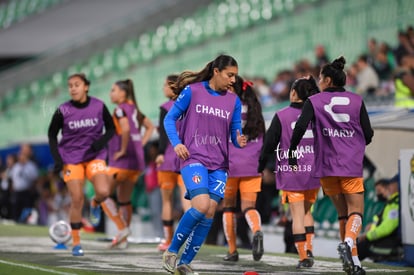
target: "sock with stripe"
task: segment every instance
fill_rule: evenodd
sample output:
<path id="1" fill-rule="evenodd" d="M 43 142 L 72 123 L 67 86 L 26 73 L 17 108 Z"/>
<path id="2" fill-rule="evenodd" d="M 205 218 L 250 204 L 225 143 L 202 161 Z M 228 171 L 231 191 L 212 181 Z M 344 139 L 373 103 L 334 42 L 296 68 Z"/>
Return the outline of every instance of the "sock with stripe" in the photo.
<path id="1" fill-rule="evenodd" d="M 187 240 L 185 247 L 178 265 L 185 264 L 190 264 L 198 252 L 206 238 L 210 230 L 213 220 L 212 218 L 208 219 L 209 218 L 205 218 L 199 222 L 191 233 Z"/>
<path id="2" fill-rule="evenodd" d="M 106 215 L 114 222 L 118 230 L 121 230 L 126 228 L 127 227 L 126 224 L 119 214 L 115 202 L 110 198 L 106 198 L 101 204 L 101 206 Z"/>
<path id="3" fill-rule="evenodd" d="M 194 208 L 190 208 L 189 210 L 184 213 L 176 229 L 170 245 L 168 249 L 169 252 L 177 253 L 181 247 L 187 239 L 194 228 L 200 221 L 204 219 L 205 215 Z"/>
<path id="4" fill-rule="evenodd" d="M 299 255 L 299 260 L 301 261 L 307 258 L 306 247 L 306 234 L 304 233 L 302 234 L 293 234 L 294 243 Z"/>
<path id="5" fill-rule="evenodd" d="M 125 222 L 128 227 L 130 226 L 131 222 L 132 214 L 133 210 L 131 201 L 127 201 L 129 202 L 119 202 L 119 208 L 118 213 L 122 218 Z"/>
<path id="6" fill-rule="evenodd" d="M 349 246 L 352 249 L 360 232 L 362 224 L 362 215 L 359 213 L 351 213 L 349 216 L 346 224 L 346 228 L 344 242 L 346 242 Z"/>
<path id="7" fill-rule="evenodd" d="M 249 208 L 244 211 L 244 215 L 247 222 L 252 232 L 254 233 L 261 230 L 261 217 L 258 211 L 254 208 Z"/>

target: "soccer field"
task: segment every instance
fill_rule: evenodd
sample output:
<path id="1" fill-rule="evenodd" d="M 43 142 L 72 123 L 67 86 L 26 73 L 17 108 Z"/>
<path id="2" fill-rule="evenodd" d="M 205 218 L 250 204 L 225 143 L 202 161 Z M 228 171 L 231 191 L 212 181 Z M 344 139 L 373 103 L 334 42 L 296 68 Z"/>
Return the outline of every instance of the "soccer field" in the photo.
<path id="1" fill-rule="evenodd" d="M 85 253 L 84 257 L 72 257 L 70 249 L 60 250 L 54 249 L 55 245 L 48 236 L 48 229 L 44 227 L 19 225 L 0 225 L 0 274 L 18 275 L 23 274 L 99 274 L 168 274 L 161 266 L 161 253 L 157 251 L 157 244 L 131 244 L 127 250 L 112 250 L 108 248 L 109 242 L 99 241 L 104 238 L 103 234 L 82 233 L 82 243 Z M 239 250 L 240 256 L 239 262 L 235 263 L 224 262 L 222 258 L 226 253 L 226 248 L 217 246 L 203 246 L 192 265 L 195 270 L 201 274 L 218 274 L 223 275 L 242 274 L 246 271 L 255 271 L 259 274 L 343 274 L 340 259 L 316 257 L 314 268 L 299 271 L 294 268 L 298 260 L 295 255 L 272 253 L 265 253 L 261 261 L 255 263 L 252 259 L 251 252 L 247 250 Z M 384 274 L 388 273 L 409 274 L 414 274 L 414 268 L 396 267 L 364 262 L 364 267 L 368 273 Z"/>

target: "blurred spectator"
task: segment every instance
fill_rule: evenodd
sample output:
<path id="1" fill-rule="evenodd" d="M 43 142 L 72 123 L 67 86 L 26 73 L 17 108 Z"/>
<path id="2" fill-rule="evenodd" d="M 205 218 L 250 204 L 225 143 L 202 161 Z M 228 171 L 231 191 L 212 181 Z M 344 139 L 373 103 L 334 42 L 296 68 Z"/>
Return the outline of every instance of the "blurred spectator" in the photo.
<path id="1" fill-rule="evenodd" d="M 53 223 L 57 221 L 62 220 L 69 222 L 69 211 L 71 199 L 66 186 L 62 179 L 53 172 L 53 169 L 49 169 L 48 173 L 39 179 L 38 184 L 38 193 L 40 194 L 39 198 L 37 202 L 37 207 L 39 214 L 39 219 L 38 224 L 43 225 L 47 225 L 49 226 Z"/>
<path id="2" fill-rule="evenodd" d="M 358 67 L 356 63 L 354 63 L 347 69 L 346 74 L 347 72 L 346 86 L 348 90 L 355 91 L 357 83 L 357 79 Z"/>
<path id="3" fill-rule="evenodd" d="M 12 181 L 12 186 L 10 200 L 11 198 L 12 219 L 18 222 L 25 222 L 30 215 L 32 213 L 30 212 L 34 205 L 35 189 L 35 182 L 39 174 L 38 168 L 34 161 L 31 160 L 32 156 L 32 150 L 29 144 L 22 144 L 18 155 L 18 159 L 11 169 L 10 173 Z"/>
<path id="4" fill-rule="evenodd" d="M 315 65 L 316 68 L 315 68 L 319 75 L 319 72 L 323 65 L 324 65 L 329 62 L 330 59 L 329 58 L 323 45 L 317 45 L 315 48 L 315 60 L 316 58 Z"/>
<path id="5" fill-rule="evenodd" d="M 40 225 L 47 225 L 48 217 L 50 213 L 49 212 L 49 206 L 50 202 L 53 198 L 53 194 L 51 189 L 51 185 L 49 181 L 47 180 L 47 176 L 45 175 L 38 179 L 36 186 L 37 186 L 37 193 L 39 194 L 39 198 L 35 204 L 39 214 L 39 218 L 37 222 Z"/>
<path id="6" fill-rule="evenodd" d="M 411 44 L 408 36 L 406 32 L 402 31 L 398 31 L 398 44 L 396 48 L 394 50 L 394 54 L 398 65 L 401 65 L 403 57 L 409 55 L 413 55 L 414 53 L 414 48 Z"/>
<path id="7" fill-rule="evenodd" d="M 17 161 L 17 156 L 13 154 L 9 154 L 6 158 L 5 165 L 1 170 L 1 174 L 0 199 L 0 218 L 10 219 L 11 217 L 11 213 L 10 196 L 11 192 L 12 184 L 11 174 L 10 173 L 13 166 Z"/>
<path id="8" fill-rule="evenodd" d="M 394 76 L 395 94 L 395 106 L 405 108 L 414 108 L 414 56 L 404 56 L 401 62 L 401 65 L 397 69 Z"/>
<path id="9" fill-rule="evenodd" d="M 375 94 L 376 89 L 379 87 L 379 79 L 377 74 L 370 64 L 368 64 L 367 59 L 367 55 L 362 55 L 358 58 L 357 62 L 357 66 L 358 70 L 356 77 L 357 78 L 356 89 L 356 93 L 361 94 L 359 95 L 364 95 L 368 94 L 371 95 Z"/>
<path id="10" fill-rule="evenodd" d="M 372 66 L 374 66 L 376 58 L 378 51 L 378 47 L 377 40 L 374 38 L 370 38 L 367 43 L 368 52 L 367 55 L 367 62 Z"/>
<path id="11" fill-rule="evenodd" d="M 65 183 L 63 181 L 59 180 L 58 181 L 54 181 L 57 186 L 57 192 L 52 198 L 51 203 L 49 206 L 49 212 L 47 225 L 51 225 L 53 222 L 61 220 L 69 221 L 69 211 L 71 202 L 71 198 Z"/>
<path id="12" fill-rule="evenodd" d="M 293 74 L 293 72 L 289 70 L 283 70 L 277 74 L 271 86 L 271 94 L 273 98 L 274 98 L 276 102 L 281 102 L 289 100 L 289 97 L 290 87 L 294 79 Z"/>
<path id="13" fill-rule="evenodd" d="M 414 48 L 414 30 L 413 26 L 408 26 L 407 29 L 407 35 L 409 43 L 412 48 Z"/>
<path id="14" fill-rule="evenodd" d="M 379 213 L 374 216 L 372 224 L 367 225 L 366 230 L 358 239 L 357 248 L 360 260 L 364 260 L 366 258 L 370 258 L 375 261 L 396 260 L 401 260 L 403 250 L 401 240 L 399 229 L 400 224 L 399 213 L 399 191 L 398 189 L 399 179 L 398 175 L 391 180 L 385 179 L 378 180 L 375 184 L 375 190 L 378 200 L 385 202 L 384 208 Z"/>
<path id="15" fill-rule="evenodd" d="M 379 50 L 380 51 L 386 54 L 388 62 L 390 65 L 392 70 L 394 70 L 396 68 L 397 64 L 396 59 L 392 50 L 388 43 L 384 42 L 383 41 L 380 45 Z"/>
<path id="16" fill-rule="evenodd" d="M 393 68 L 388 57 L 388 47 L 387 45 L 383 43 L 381 47 L 379 49 L 374 59 L 372 64 L 381 82 L 389 79 L 392 73 Z"/>
<path id="17" fill-rule="evenodd" d="M 259 100 L 263 106 L 270 106 L 274 104 L 274 100 L 271 95 L 270 92 L 270 88 L 268 84 L 266 78 L 257 76 L 251 79 L 254 84 L 254 89 L 258 92 L 258 96 Z"/>
<path id="18" fill-rule="evenodd" d="M 294 69 L 294 79 L 301 78 L 309 75 L 313 75 L 314 71 L 314 69 L 308 59 L 301 59 L 295 64 Z M 319 74 L 319 70 L 317 74 L 318 76 Z"/>

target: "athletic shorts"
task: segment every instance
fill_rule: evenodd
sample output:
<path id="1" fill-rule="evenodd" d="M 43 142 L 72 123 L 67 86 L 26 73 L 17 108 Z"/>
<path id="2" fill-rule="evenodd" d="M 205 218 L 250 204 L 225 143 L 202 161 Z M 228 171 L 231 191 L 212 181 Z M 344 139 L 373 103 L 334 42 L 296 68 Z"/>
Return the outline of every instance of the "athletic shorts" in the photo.
<path id="1" fill-rule="evenodd" d="M 184 183 L 181 174 L 175 172 L 169 171 L 158 171 L 157 174 L 158 181 L 160 188 L 160 189 L 169 190 L 173 190 L 177 185 L 180 186 L 184 186 Z"/>
<path id="2" fill-rule="evenodd" d="M 291 191 L 283 190 L 281 195 L 282 203 L 282 204 L 306 201 L 313 203 L 315 202 L 319 191 L 319 187 L 315 189 L 299 191 Z"/>
<path id="3" fill-rule="evenodd" d="M 262 179 L 261 176 L 255 176 L 253 177 L 232 177 L 228 178 L 226 185 L 225 192 L 225 197 L 227 198 L 231 198 L 237 196 L 237 191 L 240 190 L 240 193 L 256 193 L 261 191 L 261 183 Z"/>
<path id="4" fill-rule="evenodd" d="M 226 184 L 227 178 L 227 172 L 223 170 L 209 170 L 200 163 L 194 163 L 186 166 L 181 169 L 181 173 L 190 199 L 200 194 L 210 194 L 210 197 L 218 202 L 224 198 L 224 192 Z"/>
<path id="5" fill-rule="evenodd" d="M 90 182 L 95 175 L 100 174 L 106 174 L 107 170 L 106 161 L 97 159 L 77 164 L 65 164 L 63 168 L 63 178 L 65 182 L 73 180 L 85 180 L 85 176 Z"/>
<path id="6" fill-rule="evenodd" d="M 329 177 L 323 177 L 320 179 L 321 185 L 325 194 L 329 196 L 331 195 L 344 194 L 352 194 L 364 192 L 364 186 L 362 177 L 339 177 L 331 176 Z"/>
<path id="7" fill-rule="evenodd" d="M 108 172 L 107 170 L 108 175 L 114 179 L 117 183 L 128 182 L 126 181 L 136 183 L 141 173 L 141 171 L 135 170 L 125 169 L 113 167 L 108 167 Z"/>

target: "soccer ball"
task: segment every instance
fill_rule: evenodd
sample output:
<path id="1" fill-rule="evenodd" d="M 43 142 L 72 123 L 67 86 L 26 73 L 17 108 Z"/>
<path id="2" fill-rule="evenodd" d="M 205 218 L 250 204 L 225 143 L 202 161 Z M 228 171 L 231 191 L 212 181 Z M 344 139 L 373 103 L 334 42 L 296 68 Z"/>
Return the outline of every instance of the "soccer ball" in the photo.
<path id="1" fill-rule="evenodd" d="M 52 240 L 56 243 L 61 244 L 63 244 L 67 242 L 71 239 L 71 229 L 70 225 L 65 221 L 61 220 L 52 224 L 49 228 L 49 235 Z"/>

